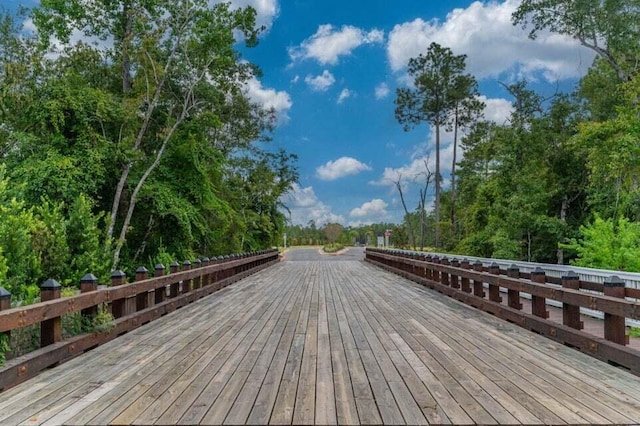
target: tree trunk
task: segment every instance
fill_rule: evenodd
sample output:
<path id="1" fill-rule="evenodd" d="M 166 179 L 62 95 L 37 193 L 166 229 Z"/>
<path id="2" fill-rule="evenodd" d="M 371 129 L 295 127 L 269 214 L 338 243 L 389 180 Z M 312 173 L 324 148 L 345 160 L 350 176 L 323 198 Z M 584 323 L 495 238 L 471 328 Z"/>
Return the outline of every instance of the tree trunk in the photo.
<path id="1" fill-rule="evenodd" d="M 457 235 L 456 229 L 457 225 L 456 220 L 456 173 L 457 151 L 458 125 L 458 119 L 459 113 L 458 106 L 456 106 L 454 122 L 454 128 L 453 151 L 452 165 L 451 172 L 451 216 L 452 232 Z"/>
<path id="2" fill-rule="evenodd" d="M 560 221 L 564 224 L 566 224 L 566 215 L 568 208 L 568 203 L 569 205 L 568 199 L 565 195 L 562 201 L 560 215 Z M 564 264 L 564 251 L 560 246 L 557 250 L 557 263 L 561 265 Z"/>
<path id="3" fill-rule="evenodd" d="M 436 248 L 440 248 L 440 124 L 436 123 L 435 127 L 436 131 L 436 153 L 435 188 L 435 244 Z"/>

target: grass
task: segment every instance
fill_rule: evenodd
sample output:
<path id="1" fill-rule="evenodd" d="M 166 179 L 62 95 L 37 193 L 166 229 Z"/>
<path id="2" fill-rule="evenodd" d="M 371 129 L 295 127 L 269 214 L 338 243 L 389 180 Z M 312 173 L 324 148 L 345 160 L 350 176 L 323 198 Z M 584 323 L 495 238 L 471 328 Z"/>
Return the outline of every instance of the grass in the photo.
<path id="1" fill-rule="evenodd" d="M 640 327 L 630 327 L 627 334 L 631 337 L 640 338 Z"/>

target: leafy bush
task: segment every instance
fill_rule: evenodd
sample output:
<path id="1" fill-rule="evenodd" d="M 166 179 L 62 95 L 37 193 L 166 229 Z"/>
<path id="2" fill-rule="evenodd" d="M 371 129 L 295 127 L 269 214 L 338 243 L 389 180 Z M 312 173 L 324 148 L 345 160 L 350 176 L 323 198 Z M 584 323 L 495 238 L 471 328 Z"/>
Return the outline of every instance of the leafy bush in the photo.
<path id="1" fill-rule="evenodd" d="M 640 271 L 640 223 L 634 223 L 623 217 L 617 220 L 611 218 L 604 220 L 597 214 L 593 223 L 579 227 L 582 237 L 578 240 L 574 239 L 568 244 L 561 244 L 562 248 L 574 250 L 578 256 L 571 264 L 578 266 L 626 271 Z"/>

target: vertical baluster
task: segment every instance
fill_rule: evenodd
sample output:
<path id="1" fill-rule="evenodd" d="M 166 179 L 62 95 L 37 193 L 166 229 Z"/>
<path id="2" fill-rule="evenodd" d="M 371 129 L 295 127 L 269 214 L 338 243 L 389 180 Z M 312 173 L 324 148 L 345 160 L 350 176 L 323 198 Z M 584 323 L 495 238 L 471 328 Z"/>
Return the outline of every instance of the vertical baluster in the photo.
<path id="1" fill-rule="evenodd" d="M 482 280 L 473 280 L 473 292 L 474 296 L 481 298 L 485 298 L 485 293 Z M 473 270 L 477 272 L 482 272 L 483 270 L 483 264 L 479 260 L 473 263 Z"/>
<path id="2" fill-rule="evenodd" d="M 169 296 L 170 298 L 174 298 L 178 296 L 180 290 L 179 286 L 179 282 L 175 282 L 170 284 L 169 289 Z M 178 272 L 179 272 L 180 264 L 175 261 L 170 264 L 170 274 L 174 274 Z"/>
<path id="3" fill-rule="evenodd" d="M 122 299 L 113 300 L 111 304 L 112 312 L 113 315 L 116 319 L 126 315 L 127 314 L 125 305 L 126 301 L 126 298 L 120 298 Z M 117 270 L 112 272 L 111 277 L 111 286 L 114 287 L 124 285 L 126 282 L 126 275 L 122 270 Z"/>
<path id="4" fill-rule="evenodd" d="M 500 295 L 500 289 L 499 285 L 489 283 L 488 288 L 489 286 L 489 300 L 494 302 L 501 303 L 503 298 Z M 489 269 L 489 273 L 493 275 L 500 275 L 500 269 L 498 264 L 494 262 L 490 265 Z"/>
<path id="5" fill-rule="evenodd" d="M 166 298 L 167 289 L 165 285 L 156 289 L 154 293 L 154 302 L 156 305 L 164 302 Z M 164 265 L 159 263 L 155 265 L 154 270 L 154 277 L 161 277 L 165 275 L 165 269 L 166 269 Z"/>
<path id="6" fill-rule="evenodd" d="M 470 279 L 467 277 L 461 277 L 461 288 L 463 292 L 467 293 L 471 293 Z M 471 268 L 471 265 L 469 260 L 467 259 L 463 259 L 460 264 L 461 268 L 468 270 L 472 269 Z"/>
<path id="7" fill-rule="evenodd" d="M 41 347 L 43 347 L 61 341 L 62 335 L 61 317 L 58 316 L 41 322 Z M 45 302 L 58 299 L 61 297 L 61 285 L 53 279 L 48 279 L 40 286 L 41 297 L 41 301 Z"/>
<path id="8" fill-rule="evenodd" d="M 190 279 L 184 279 L 182 282 L 182 294 L 188 293 L 191 289 L 191 284 L 192 280 Z M 191 263 L 188 259 L 183 262 L 183 266 L 182 269 L 183 271 L 187 271 L 191 270 Z"/>
<path id="9" fill-rule="evenodd" d="M 451 273 L 450 279 L 450 283 L 451 287 L 455 289 L 459 289 L 460 287 L 459 278 L 457 274 Z M 453 258 L 450 262 L 451 266 L 454 267 L 459 268 L 460 264 L 459 260 Z"/>
<path id="10" fill-rule="evenodd" d="M 532 308 L 532 314 L 542 318 L 549 318 L 549 313 L 546 308 L 546 298 L 540 296 L 536 296 L 532 294 L 531 296 Z M 534 282 L 544 284 L 546 281 L 546 274 L 542 269 L 538 267 L 531 274 L 531 281 Z"/>
<path id="11" fill-rule="evenodd" d="M 580 319 L 580 308 L 579 306 L 563 303 L 563 324 L 569 327 L 579 330 L 583 329 L 583 323 Z M 562 287 L 569 289 L 579 290 L 580 286 L 579 275 L 573 271 L 570 271 L 562 277 Z"/>
<path id="12" fill-rule="evenodd" d="M 605 339 L 621 345 L 625 345 L 628 344 L 628 336 L 626 336 L 625 317 L 606 313 L 604 315 L 604 335 Z M 612 276 L 604 281 L 604 295 L 607 296 L 624 299 L 625 297 L 625 282 L 617 276 Z"/>
<path id="13" fill-rule="evenodd" d="M 522 305 L 520 301 L 520 294 L 518 290 L 508 289 L 508 306 L 512 308 L 520 310 L 522 309 Z M 518 265 L 512 264 L 507 270 L 507 275 L 511 278 L 520 278 L 520 274 Z"/>
<path id="14" fill-rule="evenodd" d="M 11 308 L 11 293 L 4 288 L 0 286 L 0 311 L 7 310 Z M 0 333 L 0 336 L 6 336 L 8 342 L 10 338 L 10 331 Z M 8 358 L 11 352 L 6 352 L 4 356 Z"/>
<path id="15" fill-rule="evenodd" d="M 146 309 L 149 305 L 149 293 L 147 290 L 136 295 L 135 299 L 136 307 L 136 311 L 140 311 Z M 148 270 L 145 266 L 141 266 L 136 269 L 135 281 L 140 281 L 144 280 L 148 278 Z"/>

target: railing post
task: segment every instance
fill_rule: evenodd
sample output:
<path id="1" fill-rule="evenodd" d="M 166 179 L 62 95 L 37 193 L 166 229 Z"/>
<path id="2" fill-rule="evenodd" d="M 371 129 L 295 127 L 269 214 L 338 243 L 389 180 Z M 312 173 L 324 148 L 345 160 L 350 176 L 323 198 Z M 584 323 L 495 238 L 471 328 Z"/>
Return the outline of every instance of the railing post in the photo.
<path id="1" fill-rule="evenodd" d="M 500 285 L 488 283 L 489 291 L 489 300 L 494 302 L 501 303 L 503 298 L 500 295 Z M 494 262 L 490 265 L 489 269 L 489 273 L 493 275 L 500 275 L 500 269 L 498 264 Z"/>
<path id="2" fill-rule="evenodd" d="M 170 298 L 174 298 L 178 296 L 179 290 L 179 284 L 180 283 L 176 282 L 175 283 L 171 283 L 169 289 L 169 296 Z M 178 262 L 175 261 L 170 264 L 170 274 L 174 274 L 178 272 L 180 266 Z"/>
<path id="3" fill-rule="evenodd" d="M 430 264 L 434 263 L 433 262 L 433 259 L 431 255 L 427 255 L 425 259 L 425 260 L 428 264 L 425 269 L 425 277 L 428 281 L 433 279 L 433 270 Z"/>
<path id="4" fill-rule="evenodd" d="M 450 283 L 451 287 L 455 289 L 459 289 L 460 288 L 459 277 L 453 273 L 450 276 Z M 459 268 L 460 266 L 460 261 L 456 259 L 452 259 L 449 264 L 453 267 Z"/>
<path id="5" fill-rule="evenodd" d="M 448 286 L 450 285 L 449 274 L 450 273 L 442 271 L 440 275 L 440 281 L 443 285 Z M 444 257 L 445 258 L 442 258 L 440 263 L 445 266 L 449 266 L 451 264 L 450 263 L 448 258 Z"/>
<path id="6" fill-rule="evenodd" d="M 625 345 L 628 344 L 628 336 L 626 336 L 625 317 L 604 313 L 604 335 L 605 339 L 621 345 Z M 624 299 L 625 297 L 625 282 L 617 276 L 612 276 L 604 281 L 604 295 L 607 296 Z"/>
<path id="7" fill-rule="evenodd" d="M 181 292 L 184 294 L 189 292 L 191 289 L 191 281 L 190 279 L 186 279 L 182 281 L 182 288 Z M 188 259 L 183 262 L 183 266 L 182 271 L 187 271 L 191 270 L 191 263 Z"/>
<path id="8" fill-rule="evenodd" d="M 474 296 L 481 298 L 485 298 L 485 293 L 482 280 L 473 280 L 473 292 Z M 483 270 L 483 264 L 478 259 L 473 265 L 473 270 L 477 272 L 482 272 Z"/>
<path id="9" fill-rule="evenodd" d="M 80 289 L 81 293 L 85 293 L 97 290 L 98 283 L 98 279 L 93 274 L 89 273 L 81 278 L 80 283 Z M 89 320 L 93 319 L 97 313 L 97 306 L 94 306 L 81 310 L 81 314 L 84 319 Z"/>
<path id="10" fill-rule="evenodd" d="M 11 308 L 11 293 L 4 288 L 0 286 L 0 311 L 7 310 Z M 10 338 L 10 331 L 5 331 L 7 332 L 0 333 L 0 336 L 6 336 L 8 342 Z M 4 354 L 8 357 L 10 352 Z"/>
<path id="11" fill-rule="evenodd" d="M 210 274 L 206 273 L 202 278 L 202 287 L 207 287 L 210 283 Z M 210 259 L 207 257 L 205 257 L 201 259 L 202 265 L 203 268 L 208 267 L 210 263 Z"/>
<path id="12" fill-rule="evenodd" d="M 460 280 L 461 282 L 461 288 L 463 292 L 467 293 L 471 293 L 470 279 L 467 277 L 462 276 Z M 469 260 L 467 259 L 463 259 L 460 263 L 460 267 L 464 269 L 469 270 L 471 269 L 471 265 Z"/>
<path id="13" fill-rule="evenodd" d="M 518 290 L 511 289 L 507 289 L 508 297 L 508 306 L 515 309 L 521 310 L 523 306 L 520 301 L 520 294 Z M 507 270 L 508 277 L 513 278 L 520 278 L 520 274 L 518 265 L 512 264 Z"/>
<path id="14" fill-rule="evenodd" d="M 563 311 L 563 324 L 569 327 L 579 330 L 583 329 L 583 323 L 580 319 L 580 308 L 579 306 L 563 303 L 562 309 Z M 578 274 L 573 271 L 569 271 L 566 275 L 562 276 L 562 287 L 569 289 L 579 290 L 580 286 L 579 278 Z"/>
<path id="15" fill-rule="evenodd" d="M 145 291 L 136 295 L 136 311 L 140 311 L 146 309 L 149 305 L 149 292 Z M 141 266 L 136 269 L 135 281 L 140 281 L 144 280 L 148 278 L 148 270 L 145 266 Z"/>
<path id="16" fill-rule="evenodd" d="M 113 300 L 111 304 L 112 308 L 112 315 L 117 319 L 128 314 L 126 307 L 126 298 L 121 299 Z M 111 284 L 113 287 L 123 285 L 126 283 L 126 275 L 122 270 L 117 270 L 112 272 L 111 277 Z"/>
<path id="17" fill-rule="evenodd" d="M 202 276 L 197 276 L 199 277 L 194 278 L 192 282 L 193 282 L 193 288 L 194 290 L 202 287 Z M 201 267 L 202 263 L 200 259 L 196 259 L 193 263 L 192 269 L 198 269 Z"/>
<path id="18" fill-rule="evenodd" d="M 440 264 L 440 260 L 439 256 L 435 256 L 431 259 L 434 265 L 434 269 L 432 269 L 432 280 L 438 283 L 442 282 L 441 281 L 441 276 L 440 272 L 436 268 L 435 270 L 435 265 L 439 265 Z"/>
<path id="19" fill-rule="evenodd" d="M 154 294 L 154 302 L 156 305 L 164 302 L 166 298 L 166 286 L 161 286 L 163 287 L 156 288 Z M 154 270 L 154 277 L 161 277 L 165 275 L 165 266 L 159 263 L 155 265 Z"/>
<path id="20" fill-rule="evenodd" d="M 55 317 L 41 322 L 41 348 L 57 342 L 61 341 L 62 336 L 61 317 Z M 53 279 L 48 279 L 40 286 L 41 297 L 41 301 L 44 302 L 61 298 L 61 285 Z"/>
<path id="21" fill-rule="evenodd" d="M 546 308 L 546 298 L 540 296 L 536 296 L 532 294 L 531 296 L 532 310 L 532 314 L 542 318 L 549 318 L 549 313 Z M 541 268 L 537 267 L 531 274 L 531 280 L 532 282 L 544 284 L 546 281 L 546 274 Z"/>

